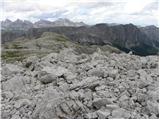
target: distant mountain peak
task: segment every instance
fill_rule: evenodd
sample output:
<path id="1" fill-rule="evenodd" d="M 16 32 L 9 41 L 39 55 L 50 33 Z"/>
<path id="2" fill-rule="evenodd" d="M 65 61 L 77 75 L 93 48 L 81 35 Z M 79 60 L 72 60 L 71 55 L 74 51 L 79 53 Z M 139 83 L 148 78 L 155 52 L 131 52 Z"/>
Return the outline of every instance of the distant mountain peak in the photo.
<path id="1" fill-rule="evenodd" d="M 59 18 L 55 21 L 71 21 L 69 19 L 65 18 Z"/>
<path id="2" fill-rule="evenodd" d="M 3 22 L 13 22 L 11 20 L 7 19 Z"/>
<path id="3" fill-rule="evenodd" d="M 158 28 L 157 26 L 153 25 L 150 25 L 148 26 L 145 27 L 151 29 Z"/>
<path id="4" fill-rule="evenodd" d="M 23 23 L 23 21 L 19 19 L 18 18 L 15 22 L 14 20 L 14 23 L 18 24 L 21 23 L 19 24 Z"/>
<path id="5" fill-rule="evenodd" d="M 40 19 L 39 22 L 51 22 L 49 21 L 44 19 Z"/>

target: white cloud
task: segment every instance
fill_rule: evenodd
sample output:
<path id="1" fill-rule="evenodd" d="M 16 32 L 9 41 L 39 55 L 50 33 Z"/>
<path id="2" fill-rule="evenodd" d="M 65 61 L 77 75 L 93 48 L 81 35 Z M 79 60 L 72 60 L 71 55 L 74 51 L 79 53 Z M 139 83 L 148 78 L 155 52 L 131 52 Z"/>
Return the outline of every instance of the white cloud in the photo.
<path id="1" fill-rule="evenodd" d="M 17 18 L 21 19 L 25 19 L 33 21 L 38 21 L 36 20 L 43 19 L 54 20 L 58 18 L 68 18 L 75 21 L 83 21 L 89 24 L 93 24 L 102 22 L 106 22 L 113 23 L 113 22 L 120 23 L 128 23 L 141 24 L 146 25 L 153 24 L 157 25 L 158 20 L 158 6 L 158 0 L 2 0 L 0 4 L 1 9 L 3 10 L 3 14 L 0 19 L 3 20 L 7 18 L 12 20 L 16 20 Z"/>
<path id="2" fill-rule="evenodd" d="M 154 1 L 152 0 L 134 0 L 126 2 L 126 4 L 124 10 L 125 11 L 128 13 L 140 12 L 145 6 L 152 3 Z"/>

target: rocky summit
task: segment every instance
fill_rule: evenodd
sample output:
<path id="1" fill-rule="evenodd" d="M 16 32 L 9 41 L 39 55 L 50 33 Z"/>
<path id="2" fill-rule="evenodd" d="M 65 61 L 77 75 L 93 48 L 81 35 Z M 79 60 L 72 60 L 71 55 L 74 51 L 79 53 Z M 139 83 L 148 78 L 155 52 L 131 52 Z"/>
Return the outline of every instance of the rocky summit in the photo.
<path id="1" fill-rule="evenodd" d="M 158 106 L 159 102 L 158 92 L 159 88 L 158 83 L 159 76 L 158 71 L 158 56 L 150 56 L 142 57 L 128 53 L 112 53 L 104 52 L 98 49 L 91 54 L 78 54 L 71 48 L 65 48 L 58 53 L 54 52 L 42 57 L 38 57 L 33 55 L 24 59 L 21 61 L 17 61 L 10 63 L 2 61 L 2 76 L 1 83 L 2 87 L 1 108 L 1 118 L 13 119 L 20 118 L 40 119 L 62 118 L 67 119 L 65 118 L 81 119 L 85 118 L 92 119 L 120 118 L 131 119 L 155 119 L 159 118 L 159 110 Z"/>

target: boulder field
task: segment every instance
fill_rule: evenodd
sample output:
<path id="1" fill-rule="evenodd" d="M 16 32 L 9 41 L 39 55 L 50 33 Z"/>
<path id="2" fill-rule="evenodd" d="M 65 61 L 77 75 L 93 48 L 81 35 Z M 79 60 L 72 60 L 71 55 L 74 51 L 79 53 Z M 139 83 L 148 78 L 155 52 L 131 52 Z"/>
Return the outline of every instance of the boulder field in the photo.
<path id="1" fill-rule="evenodd" d="M 119 54 L 113 53 L 104 53 L 99 50 L 90 55 L 86 54 L 75 54 L 72 49 L 66 49 L 56 53 L 51 53 L 41 58 L 35 56 L 31 56 L 21 62 L 7 63 L 3 61 L 2 62 L 1 96 L 1 118 L 6 118 L 10 119 L 23 118 L 43 119 L 64 118 L 81 119 L 85 118 L 92 119 L 118 118 L 131 119 L 155 119 L 159 118 L 159 84 L 158 61 L 158 56 L 150 56 L 142 57 L 130 54 L 123 53 Z"/>

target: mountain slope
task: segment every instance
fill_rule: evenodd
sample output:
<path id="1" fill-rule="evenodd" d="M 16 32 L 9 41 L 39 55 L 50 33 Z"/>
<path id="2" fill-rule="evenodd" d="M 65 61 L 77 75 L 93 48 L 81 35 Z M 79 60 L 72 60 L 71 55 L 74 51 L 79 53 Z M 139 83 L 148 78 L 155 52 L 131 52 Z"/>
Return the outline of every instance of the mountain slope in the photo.
<path id="1" fill-rule="evenodd" d="M 8 31 L 2 31 L 2 43 L 16 39 L 18 37 L 25 37 L 29 39 L 35 38 L 39 38 L 44 32 L 53 32 L 67 36 L 71 41 L 79 43 L 86 45 L 110 45 L 126 52 L 132 51 L 134 53 L 140 55 L 145 55 L 158 54 L 158 49 L 159 49 L 158 45 L 159 43 L 158 28 L 156 28 L 152 26 L 143 28 L 139 28 L 136 26 L 132 24 L 120 25 L 122 24 L 114 25 L 102 24 L 98 24 L 91 26 L 83 26 L 77 27 L 76 24 L 66 19 L 59 19 L 58 21 L 52 22 L 42 20 L 34 24 L 37 24 L 37 28 L 31 28 L 27 31 L 22 30 Z M 21 21 L 18 22 L 22 23 Z M 46 26 L 49 25 L 49 27 Z"/>
<path id="2" fill-rule="evenodd" d="M 80 27 L 73 28 L 75 27 L 62 27 L 46 28 L 40 29 L 42 28 L 36 29 L 31 29 L 27 34 L 28 37 L 30 38 L 34 37 L 38 37 L 44 32 L 49 31 L 65 35 L 73 41 L 76 42 L 83 44 L 99 45 L 103 45 L 108 44 L 118 48 L 126 52 L 132 51 L 136 54 L 141 55 L 156 54 L 158 53 L 158 49 L 159 48 L 155 47 L 157 43 L 154 39 L 149 38 L 147 35 L 134 25 L 132 24 L 121 25 L 109 26 L 105 24 L 98 24 L 90 27 L 86 26 Z"/>
<path id="3" fill-rule="evenodd" d="M 147 35 L 147 37 L 148 37 L 153 40 L 156 44 L 155 43 L 156 47 L 159 47 L 159 28 L 153 25 L 150 26 L 142 27 L 139 29 Z"/>
<path id="4" fill-rule="evenodd" d="M 6 42 L 6 43 L 2 45 L 2 59 L 6 60 L 7 61 L 11 61 L 22 60 L 32 55 L 41 56 L 45 55 L 52 52 L 56 52 L 57 53 L 66 48 L 72 49 L 74 50 L 76 54 L 83 54 L 83 53 L 87 54 L 91 54 L 99 49 L 107 53 L 109 52 L 110 53 L 114 52 L 115 53 L 120 53 L 122 52 L 118 49 L 108 45 L 101 46 L 95 45 L 83 45 L 76 43 L 70 41 L 66 36 L 59 34 L 51 32 L 44 32 L 40 37 L 36 39 L 32 38 L 33 39 L 27 39 L 26 37 L 22 37 L 18 38 L 15 40 L 10 42 Z"/>

